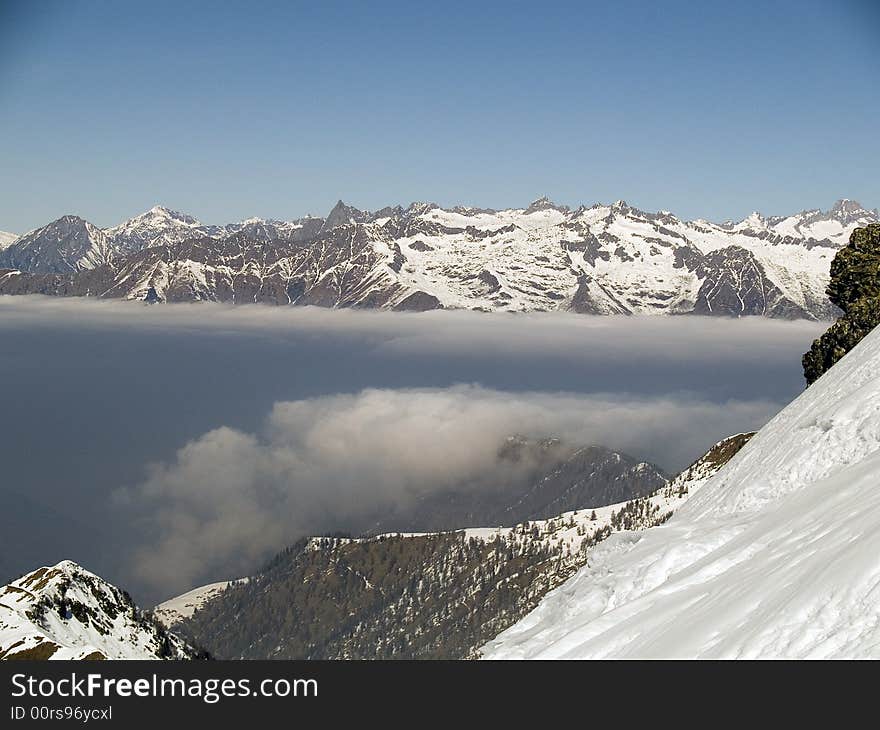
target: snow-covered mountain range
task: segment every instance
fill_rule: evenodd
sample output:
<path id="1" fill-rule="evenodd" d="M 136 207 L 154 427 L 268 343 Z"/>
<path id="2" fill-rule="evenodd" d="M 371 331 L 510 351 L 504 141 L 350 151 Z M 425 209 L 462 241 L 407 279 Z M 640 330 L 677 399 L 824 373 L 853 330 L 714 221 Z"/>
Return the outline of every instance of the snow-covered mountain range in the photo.
<path id="1" fill-rule="evenodd" d="M 748 315 L 824 319 L 836 313 L 825 295 L 831 259 L 856 227 L 880 221 L 878 213 L 850 200 L 840 200 L 827 211 L 811 210 L 788 216 L 766 217 L 756 213 L 739 222 L 684 221 L 667 212 L 647 213 L 622 202 L 571 209 L 541 198 L 525 208 L 500 210 L 459 207 L 445 209 L 429 203 L 389 207 L 370 213 L 339 202 L 325 218 L 310 217 L 288 222 L 257 219 L 222 225 L 204 225 L 191 216 L 160 207 L 103 231 L 77 216 L 68 216 L 22 236 L 0 253 L 0 293 L 116 297 L 154 301 L 204 300 L 404 309 L 465 308 L 498 311 L 568 310 L 589 313 Z"/>
<path id="2" fill-rule="evenodd" d="M 166 630 L 152 618 L 140 612 L 127 594 L 71 561 L 64 561 L 54 566 L 40 568 L 0 588 L 0 660 L 24 659 L 191 659 L 198 654 L 193 648 Z"/>
<path id="3" fill-rule="evenodd" d="M 640 534 L 613 536 L 593 552 L 589 565 L 544 598 L 533 612 L 487 645 L 484 655 L 493 658 L 682 657 L 771 658 L 880 657 L 880 624 L 876 608 L 880 599 L 880 497 L 880 330 L 874 330 L 754 436 L 751 441 L 663 526 Z"/>

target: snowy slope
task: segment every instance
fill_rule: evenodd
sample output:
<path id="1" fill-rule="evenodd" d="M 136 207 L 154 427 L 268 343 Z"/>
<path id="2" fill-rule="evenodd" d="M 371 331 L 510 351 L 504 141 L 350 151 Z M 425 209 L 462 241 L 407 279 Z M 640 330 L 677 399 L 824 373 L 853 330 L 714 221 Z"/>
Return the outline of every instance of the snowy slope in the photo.
<path id="1" fill-rule="evenodd" d="M 189 646 L 140 613 L 125 593 L 71 561 L 64 561 L 52 567 L 42 567 L 0 589 L 0 659 L 190 659 L 196 653 Z"/>
<path id="2" fill-rule="evenodd" d="M 487 645 L 485 655 L 492 658 L 679 657 L 878 657 L 880 652 L 880 482 L 880 331 L 875 331 L 768 424 L 665 525 L 638 535 L 619 535 L 608 540 L 593 553 L 590 563 L 559 589 L 547 595 L 531 614 Z"/>
<path id="3" fill-rule="evenodd" d="M 717 224 L 683 221 L 666 212 L 648 213 L 621 202 L 571 210 L 538 200 L 530 208 L 500 211 L 448 211 L 435 207 L 419 215 L 417 220 L 433 222 L 434 226 L 411 225 L 412 234 L 395 238 L 406 259 L 400 276 L 409 286 L 432 293 L 446 307 L 474 307 L 515 311 L 567 308 L 593 313 L 716 313 L 827 317 L 830 313 L 824 294 L 831 259 L 855 227 L 877 219 L 877 213 L 856 206 L 842 218 L 835 212 L 845 201 L 839 201 L 829 212 L 809 211 L 784 218 L 764 218 L 758 215 L 739 224 Z"/>
<path id="4" fill-rule="evenodd" d="M 0 231 L 0 250 L 7 248 L 19 238 L 18 234 L 11 233 L 3 231 Z"/>
<path id="5" fill-rule="evenodd" d="M 154 616 L 164 625 L 170 627 L 181 620 L 189 617 L 207 602 L 223 592 L 230 584 L 237 581 L 221 581 L 199 587 L 164 602 L 156 606 L 153 611 Z M 247 581 L 247 578 L 239 580 Z"/>
<path id="6" fill-rule="evenodd" d="M 767 217 L 755 212 L 739 223 L 727 227 L 746 234 L 761 237 L 769 235 L 817 240 L 828 240 L 839 246 L 846 245 L 853 226 L 864 225 L 869 222 L 871 212 L 864 209 L 856 200 L 842 199 L 836 202 L 829 211 L 807 210 L 795 215 L 785 216 Z"/>

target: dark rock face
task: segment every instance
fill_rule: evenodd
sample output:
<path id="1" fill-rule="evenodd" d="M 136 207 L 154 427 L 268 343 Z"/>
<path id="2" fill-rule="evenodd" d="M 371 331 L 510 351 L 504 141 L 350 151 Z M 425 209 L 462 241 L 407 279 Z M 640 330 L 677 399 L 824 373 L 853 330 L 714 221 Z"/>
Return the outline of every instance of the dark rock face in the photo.
<path id="1" fill-rule="evenodd" d="M 607 262 L 610 260 L 610 254 L 606 251 L 602 250 L 602 245 L 598 238 L 588 231 L 583 233 L 583 240 L 574 242 L 564 241 L 561 243 L 563 249 L 569 251 L 578 251 L 582 252 L 584 261 L 591 266 L 594 266 L 597 260 L 601 259 Z"/>
<path id="2" fill-rule="evenodd" d="M 328 230 L 338 226 L 358 222 L 364 222 L 369 219 L 369 215 L 351 206 L 347 205 L 340 199 L 330 212 L 322 225 L 322 230 Z"/>
<path id="3" fill-rule="evenodd" d="M 693 310 L 693 314 L 737 316 L 755 315 L 781 317 L 791 319 L 811 316 L 804 309 L 787 299 L 779 288 L 769 280 L 763 267 L 752 253 L 740 247 L 733 246 L 711 253 L 703 258 L 696 270 L 703 280 Z"/>
<path id="4" fill-rule="evenodd" d="M 585 273 L 579 277 L 577 287 L 569 306 L 570 310 L 577 313 L 597 315 L 608 314 L 631 314 L 629 307 L 618 299 L 615 294 Z M 599 306 L 598 298 L 594 292 L 594 288 L 600 292 L 605 306 Z"/>
<path id="5" fill-rule="evenodd" d="M 397 311 L 427 311 L 435 309 L 441 309 L 442 305 L 438 299 L 434 296 L 420 291 L 416 291 L 409 295 L 393 307 Z"/>
<path id="6" fill-rule="evenodd" d="M 673 266 L 676 268 L 684 268 L 689 271 L 693 271 L 697 269 L 703 257 L 699 251 L 690 246 L 681 246 L 674 249 L 674 262 Z"/>
<path id="7" fill-rule="evenodd" d="M 832 262 L 828 293 L 830 301 L 843 311 L 843 315 L 817 340 L 803 358 L 803 365 L 806 382 L 810 385 L 854 347 L 873 329 L 880 323 L 880 223 L 854 230 L 847 246 L 840 250 Z"/>
<path id="8" fill-rule="evenodd" d="M 416 251 L 425 252 L 432 251 L 435 249 L 422 241 L 415 241 L 409 244 L 409 248 Z"/>

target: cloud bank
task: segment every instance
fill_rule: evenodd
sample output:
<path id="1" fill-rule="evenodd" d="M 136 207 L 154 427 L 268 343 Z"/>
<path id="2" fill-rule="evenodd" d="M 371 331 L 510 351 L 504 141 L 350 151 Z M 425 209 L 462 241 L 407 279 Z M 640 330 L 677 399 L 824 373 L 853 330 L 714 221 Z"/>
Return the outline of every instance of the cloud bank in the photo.
<path id="1" fill-rule="evenodd" d="M 654 362 L 675 361 L 695 363 L 716 362 L 723 357 L 751 362 L 776 357 L 794 342 L 800 348 L 826 329 L 828 324 L 803 320 L 787 321 L 753 317 L 734 319 L 709 317 L 591 316 L 564 312 L 482 313 L 461 310 L 412 312 L 200 303 L 147 306 L 139 302 L 33 296 L 0 296 L 0 330 L 25 326 L 51 329 L 70 324 L 89 330 L 117 330 L 122 324 L 130 331 L 188 334 L 195 336 L 244 336 L 287 340 L 304 336 L 345 338 L 358 340 L 384 352 L 399 355 L 454 355 L 474 357 L 483 354 L 527 356 L 531 355 L 588 357 L 593 361 L 618 361 L 636 357 L 650 357 Z"/>
<path id="2" fill-rule="evenodd" d="M 722 404 L 691 400 L 651 399 L 622 399 L 613 395 L 587 396 L 570 393 L 509 393 L 468 384 L 444 389 L 369 389 L 353 395 L 339 395 L 275 404 L 261 433 L 255 434 L 225 427 L 212 430 L 184 445 L 170 462 L 153 465 L 148 479 L 118 495 L 128 509 L 149 516 L 148 540 L 133 556 L 136 576 L 155 591 L 180 592 L 198 583 L 245 573 L 274 551 L 302 536 L 340 529 L 361 531 L 381 512 L 430 493 L 468 483 L 472 489 L 498 489 L 499 482 L 519 476 L 498 460 L 498 449 L 506 436 L 517 433 L 536 437 L 557 436 L 573 444 L 599 444 L 652 458 L 688 459 L 700 450 L 705 431 L 732 433 L 762 425 L 776 410 L 776 404 L 764 401 L 733 401 Z"/>
<path id="3" fill-rule="evenodd" d="M 130 302 L 34 297 L 0 297 L 0 381 L 5 384 L 0 429 L 1 497 L 11 505 L 11 492 L 27 496 L 31 506 L 14 520 L 23 534 L 47 534 L 52 540 L 11 541 L 1 566 L 11 574 L 66 557 L 81 561 L 149 602 L 204 579 L 220 579 L 252 570 L 265 555 L 303 535 L 335 529 L 356 530 L 388 505 L 462 481 L 481 489 L 493 489 L 498 440 L 512 433 L 555 434 L 577 443 L 598 443 L 653 461 L 669 472 L 677 471 L 719 439 L 735 431 L 756 428 L 803 388 L 799 357 L 825 328 L 823 323 L 687 317 L 595 317 L 565 313 L 491 314 L 457 311 L 412 313 L 200 304 L 149 306 Z"/>

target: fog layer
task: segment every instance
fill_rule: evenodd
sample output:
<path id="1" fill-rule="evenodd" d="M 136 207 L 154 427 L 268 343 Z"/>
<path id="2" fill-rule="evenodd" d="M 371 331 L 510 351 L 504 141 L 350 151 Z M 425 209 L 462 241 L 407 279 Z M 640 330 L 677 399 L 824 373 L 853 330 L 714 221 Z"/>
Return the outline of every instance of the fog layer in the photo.
<path id="1" fill-rule="evenodd" d="M 498 441 L 508 434 L 549 435 L 616 448 L 675 472 L 724 435 L 758 427 L 801 390 L 800 356 L 824 324 L 748 319 L 590 317 L 564 314 L 493 315 L 464 312 L 399 313 L 198 304 L 149 307 L 134 303 L 0 297 L 0 376 L 3 388 L 0 424 L 1 491 L 16 514 L 7 514 L 2 569 L 7 575 L 67 557 L 85 562 L 150 601 L 202 581 L 238 575 L 299 536 L 331 529 L 356 529 L 384 506 L 464 481 L 492 489 Z"/>

